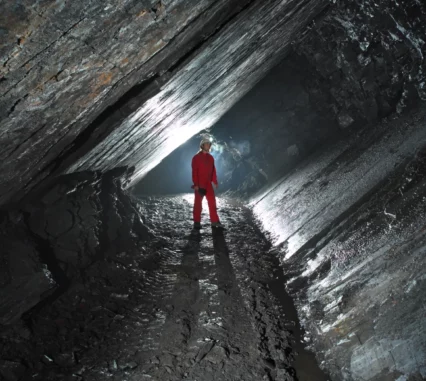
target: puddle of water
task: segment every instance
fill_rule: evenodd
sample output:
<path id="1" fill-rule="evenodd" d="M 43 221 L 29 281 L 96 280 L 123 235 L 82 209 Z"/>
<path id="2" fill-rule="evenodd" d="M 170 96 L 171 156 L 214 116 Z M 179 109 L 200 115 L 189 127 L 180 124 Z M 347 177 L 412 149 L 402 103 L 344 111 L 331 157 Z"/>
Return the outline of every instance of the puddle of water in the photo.
<path id="1" fill-rule="evenodd" d="M 300 324 L 295 306 L 293 300 L 285 289 L 285 277 L 277 259 L 274 256 L 273 261 L 275 265 L 274 275 L 273 279 L 268 284 L 271 291 L 281 305 L 285 314 L 286 318 L 292 325 L 291 331 L 292 330 L 294 338 L 293 349 L 296 353 L 295 360 L 292 365 L 296 372 L 297 380 L 300 381 L 326 381 L 330 380 L 330 377 L 326 375 L 324 371 L 320 368 L 314 354 L 306 349 L 302 341 L 305 333 Z"/>

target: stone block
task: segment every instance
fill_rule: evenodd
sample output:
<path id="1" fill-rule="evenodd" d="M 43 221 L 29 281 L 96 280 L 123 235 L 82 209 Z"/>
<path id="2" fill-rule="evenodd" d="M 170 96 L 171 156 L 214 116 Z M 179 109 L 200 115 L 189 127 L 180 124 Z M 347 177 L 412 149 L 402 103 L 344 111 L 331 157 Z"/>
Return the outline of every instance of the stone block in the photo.
<path id="1" fill-rule="evenodd" d="M 3 248 L 0 254 L 2 282 L 2 286 L 0 289 L 0 324 L 9 324 L 19 319 L 22 314 L 34 306 L 42 299 L 44 294 L 55 287 L 55 283 L 45 265 L 41 263 L 34 243 L 28 239 L 10 234 L 8 236 L 0 235 L 0 239 L 3 245 Z"/>

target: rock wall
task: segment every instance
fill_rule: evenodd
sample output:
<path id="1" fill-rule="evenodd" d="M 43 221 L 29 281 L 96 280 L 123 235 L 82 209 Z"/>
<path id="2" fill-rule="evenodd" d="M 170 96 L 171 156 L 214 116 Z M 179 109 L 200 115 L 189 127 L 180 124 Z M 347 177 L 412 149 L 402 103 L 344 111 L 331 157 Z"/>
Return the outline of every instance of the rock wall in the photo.
<path id="1" fill-rule="evenodd" d="M 240 1 L 200 1 L 191 6 L 184 0 L 165 2 L 154 0 L 128 1 L 118 4 L 114 1 L 75 2 L 59 1 L 55 2 L 7 1 L 1 3 L 0 30 L 0 111 L 1 142 L 6 147 L 0 154 L 5 167 L 0 167 L 2 173 L 0 199 L 18 199 L 16 191 L 21 191 L 29 182 L 38 183 L 52 173 L 58 174 L 66 167 L 117 127 L 116 123 L 103 123 L 106 116 L 118 118 L 111 109 L 99 119 L 94 119 L 116 102 L 126 103 L 144 92 L 148 83 L 158 80 L 158 84 L 152 90 L 159 92 L 158 85 L 170 78 L 169 70 L 241 9 L 248 2 Z M 120 117 L 126 116 L 134 110 L 121 110 Z M 201 25 L 205 27 L 204 34 L 199 33 Z"/>
<path id="2" fill-rule="evenodd" d="M 272 182 L 293 168 L 302 160 L 323 144 L 337 138 L 341 133 L 337 124 L 330 118 L 318 112 L 312 105 L 304 84 L 304 70 L 309 70 L 309 63 L 299 60 L 296 68 L 294 56 L 290 55 L 278 65 L 220 120 L 211 130 L 212 135 L 218 140 L 216 152 L 218 165 L 223 171 L 222 176 L 223 190 L 228 190 L 228 194 L 247 198 L 266 184 Z"/>
<path id="3" fill-rule="evenodd" d="M 145 226 L 137 206 L 123 190 L 123 183 L 121 179 L 128 177 L 128 173 L 122 168 L 102 174 L 94 172 L 84 172 L 59 178 L 54 186 L 36 202 L 26 205 L 19 210 L 3 211 L 0 234 L 3 247 L 1 254 L 0 324 L 5 325 L 13 323 L 33 307 L 53 300 L 71 286 L 85 283 L 85 271 L 96 262 L 108 259 L 151 238 L 152 234 Z"/>
<path id="4" fill-rule="evenodd" d="M 144 175 L 183 142 L 204 128 L 209 127 L 286 53 L 292 40 L 324 6 L 325 2 L 313 0 L 282 1 L 227 0 L 125 1 L 118 4 L 114 1 L 72 1 L 18 2 L 6 0 L 0 4 L 0 143 L 4 148 L 0 153 L 0 204 L 22 200 L 28 193 L 61 174 L 87 170 L 110 170 L 121 166 L 136 167 L 134 179 Z"/>
<path id="5" fill-rule="evenodd" d="M 400 118 L 363 131 L 344 141 L 325 147 L 304 162 L 291 173 L 259 193 L 252 201 L 253 209 L 263 227 L 275 241 L 275 252 L 280 258 L 287 277 L 287 288 L 296 301 L 298 313 L 307 331 L 306 340 L 334 381 L 348 381 L 423 380 L 426 376 L 426 323 L 424 311 L 426 289 L 425 236 L 426 196 L 425 180 L 426 114 L 422 109 L 408 119 Z"/>
<path id="6" fill-rule="evenodd" d="M 424 22 L 426 15 L 426 7 L 424 2 L 407 0 L 398 1 L 392 0 L 378 1 L 374 0 L 350 1 L 336 0 L 327 13 L 313 23 L 302 39 L 293 46 L 297 54 L 310 62 L 311 70 L 306 71 L 306 83 L 313 104 L 317 104 L 317 109 L 325 111 L 329 115 L 333 115 L 342 128 L 375 122 L 393 113 L 400 113 L 414 106 L 421 100 L 426 101 L 426 74 L 425 70 L 426 40 L 426 26 Z"/>
<path id="7" fill-rule="evenodd" d="M 4 325 L 14 321 L 20 317 L 26 311 L 38 303 L 53 289 L 57 286 L 47 266 L 41 262 L 40 253 L 35 241 L 22 222 L 23 216 L 19 213 L 2 214 L 1 230 L 0 237 L 2 244 L 0 274 L 0 324 Z"/>

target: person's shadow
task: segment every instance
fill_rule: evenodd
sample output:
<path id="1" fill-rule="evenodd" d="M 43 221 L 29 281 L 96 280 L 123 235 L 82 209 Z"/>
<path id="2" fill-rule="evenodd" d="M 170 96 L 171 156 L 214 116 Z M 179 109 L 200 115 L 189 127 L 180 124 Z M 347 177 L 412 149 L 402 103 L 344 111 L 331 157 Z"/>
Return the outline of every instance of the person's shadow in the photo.
<path id="1" fill-rule="evenodd" d="M 199 332 L 198 321 L 202 309 L 206 307 L 206 301 L 200 286 L 200 281 L 206 274 L 206 263 L 200 260 L 200 256 L 209 255 L 209 252 L 201 253 L 201 243 L 204 235 L 195 229 L 186 238 L 186 242 L 181 249 L 182 255 L 174 290 L 171 296 L 171 309 L 166 328 L 163 333 L 169 342 L 170 347 L 174 346 L 173 340 L 180 340 L 176 343 L 176 347 L 182 344 L 188 345 Z M 212 229 L 212 235 L 216 277 L 220 309 L 219 313 L 223 320 L 225 327 L 235 326 L 235 322 L 240 320 L 243 304 L 239 288 L 229 256 L 229 251 L 223 231 Z"/>
<path id="2" fill-rule="evenodd" d="M 228 247 L 223 230 L 212 229 L 214 252 L 214 254 L 217 272 L 218 289 L 224 291 L 222 292 L 228 293 L 236 281 L 235 276 L 229 256 L 229 251 Z"/>
<path id="3" fill-rule="evenodd" d="M 184 246 L 179 249 L 182 254 L 180 263 L 176 268 L 177 271 L 174 289 L 170 297 L 170 304 L 169 315 L 167 318 L 167 322 L 164 326 L 163 333 L 164 340 L 168 341 L 169 348 L 180 347 L 183 343 L 187 345 L 195 328 L 196 328 L 198 316 L 200 312 L 199 300 L 200 296 L 200 287 L 199 282 L 201 265 L 199 259 L 200 246 L 202 238 L 200 232 L 193 230 L 186 238 Z"/>
<path id="4" fill-rule="evenodd" d="M 243 303 L 241 294 L 233 267 L 230 258 L 228 245 L 225 238 L 224 232 L 221 230 L 213 230 L 213 237 L 214 255 L 216 267 L 216 273 L 219 298 L 225 327 L 231 328 L 231 326 L 235 326 L 235 322 L 243 317 Z"/>

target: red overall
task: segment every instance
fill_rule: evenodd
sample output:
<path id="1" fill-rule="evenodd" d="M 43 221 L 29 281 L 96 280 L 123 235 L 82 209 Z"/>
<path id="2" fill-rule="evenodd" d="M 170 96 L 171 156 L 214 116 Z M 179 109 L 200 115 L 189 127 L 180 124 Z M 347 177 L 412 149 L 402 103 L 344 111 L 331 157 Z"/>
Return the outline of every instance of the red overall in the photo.
<path id="1" fill-rule="evenodd" d="M 206 189 L 206 196 L 208 204 L 211 223 L 219 222 L 219 218 L 217 212 L 215 195 L 212 182 L 217 185 L 217 176 L 213 156 L 208 153 L 200 152 L 194 156 L 192 160 L 192 178 L 194 186 Z M 201 222 L 202 203 L 203 197 L 198 191 L 195 191 L 195 196 L 193 214 L 193 220 L 198 223 Z"/>

